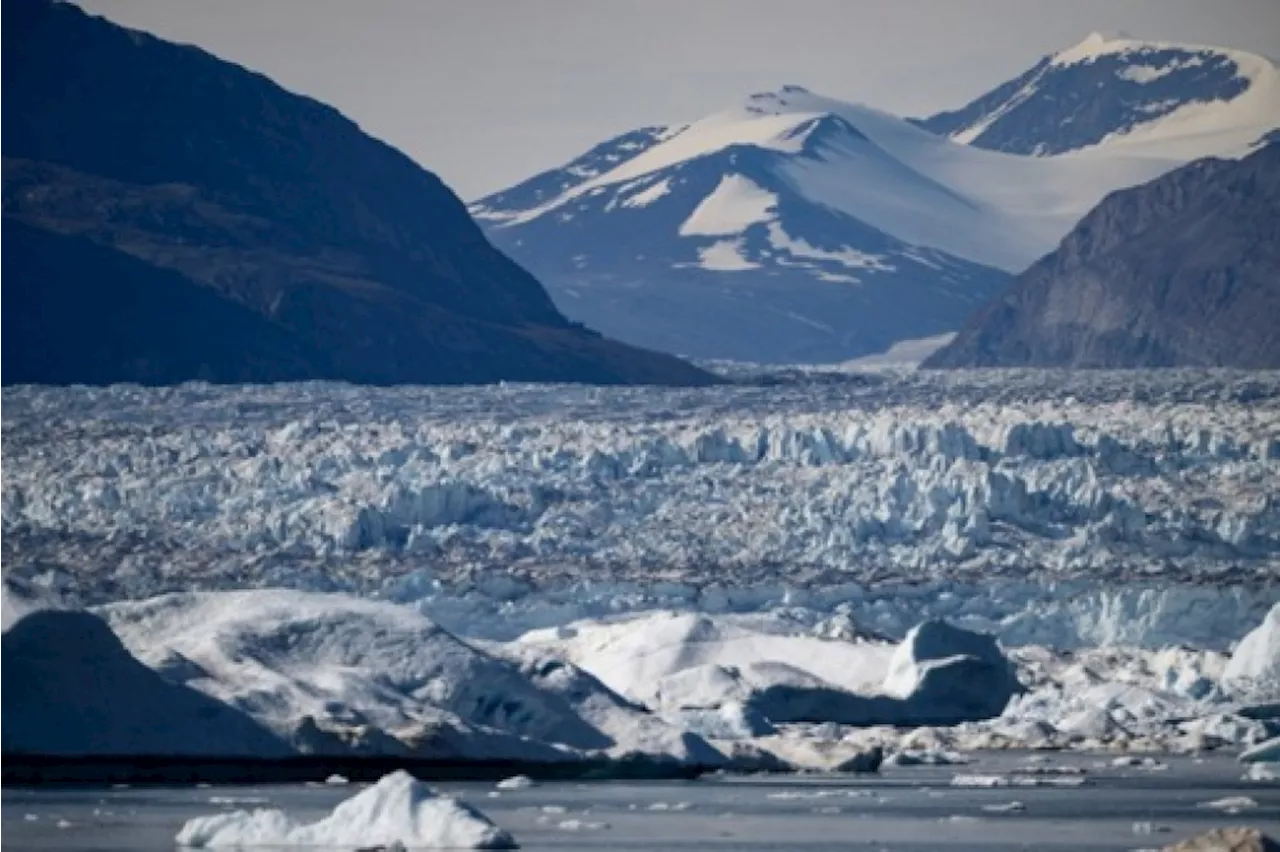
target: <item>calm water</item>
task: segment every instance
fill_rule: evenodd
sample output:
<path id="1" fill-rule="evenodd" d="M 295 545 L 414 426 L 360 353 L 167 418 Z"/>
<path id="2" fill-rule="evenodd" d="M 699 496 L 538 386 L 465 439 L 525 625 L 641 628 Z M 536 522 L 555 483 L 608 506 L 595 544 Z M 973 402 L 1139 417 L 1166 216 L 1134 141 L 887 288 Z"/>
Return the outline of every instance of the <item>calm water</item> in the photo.
<path id="1" fill-rule="evenodd" d="M 1166 770 L 1100 768 L 1095 757 L 1053 756 L 1050 765 L 1085 766 L 1088 784 L 1077 788 L 960 789 L 949 786 L 955 774 L 1004 774 L 1023 763 L 1020 756 L 985 755 L 969 766 L 889 769 L 879 778 L 833 780 L 820 777 L 716 778 L 685 782 L 634 782 L 558 783 L 492 796 L 489 784 L 441 783 L 438 788 L 468 800 L 514 834 L 525 850 L 608 850 L 612 852 L 657 852 L 661 850 L 836 850 L 840 849 L 931 850 L 1128 850 L 1161 846 L 1218 825 L 1249 824 L 1280 836 L 1280 785 L 1241 782 L 1241 768 L 1228 758 L 1170 759 Z M 235 806 L 210 799 L 237 799 L 242 807 L 280 807 L 304 819 L 318 819 L 359 788 L 283 785 L 262 787 L 173 787 L 4 789 L 3 794 L 3 845 L 6 850 L 173 850 L 173 837 L 186 819 Z M 1244 794 L 1259 804 L 1232 816 L 1199 804 L 1203 802 Z M 1022 811 L 995 813 L 982 808 L 1016 801 L 1026 806 Z M 1135 823 L 1150 823 L 1154 834 L 1135 833 Z M 608 827 L 574 827 L 574 820 Z"/>

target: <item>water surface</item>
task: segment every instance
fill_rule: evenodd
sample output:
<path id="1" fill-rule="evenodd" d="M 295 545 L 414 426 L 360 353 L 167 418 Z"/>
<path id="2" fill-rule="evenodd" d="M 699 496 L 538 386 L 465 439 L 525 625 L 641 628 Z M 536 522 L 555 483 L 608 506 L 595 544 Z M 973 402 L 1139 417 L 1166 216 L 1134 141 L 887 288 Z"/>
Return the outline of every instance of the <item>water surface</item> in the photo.
<path id="1" fill-rule="evenodd" d="M 894 768 L 877 777 L 781 776 L 740 778 L 720 775 L 693 781 L 551 782 L 529 790 L 495 793 L 488 783 L 439 783 L 439 790 L 465 798 L 515 835 L 524 850 L 606 852 L 660 852 L 664 850 L 724 850 L 822 852 L 854 848 L 902 852 L 1015 850 L 1126 850 L 1156 848 L 1219 825 L 1250 824 L 1280 837 L 1280 785 L 1241 781 L 1241 767 L 1228 757 L 1166 759 L 1168 769 L 1114 768 L 1106 758 L 1053 754 L 1045 767 L 1084 767 L 1086 783 L 1079 787 L 956 788 L 950 785 L 955 774 L 1006 775 L 1027 765 L 1023 755 L 983 754 L 968 766 Z M 173 850 L 173 836 L 187 818 L 237 807 L 279 807 L 305 820 L 320 818 L 360 786 L 271 785 L 255 786 L 4 789 L 3 794 L 3 843 L 8 850 Z M 1225 814 L 1200 803 L 1243 794 L 1258 804 L 1237 814 Z M 995 812 L 983 808 L 1021 802 L 1023 810 Z"/>

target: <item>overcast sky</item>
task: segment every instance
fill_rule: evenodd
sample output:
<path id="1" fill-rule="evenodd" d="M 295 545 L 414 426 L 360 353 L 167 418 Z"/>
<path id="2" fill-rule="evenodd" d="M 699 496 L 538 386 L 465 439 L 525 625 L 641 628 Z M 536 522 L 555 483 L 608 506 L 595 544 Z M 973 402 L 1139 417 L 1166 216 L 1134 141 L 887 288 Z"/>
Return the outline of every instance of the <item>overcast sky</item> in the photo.
<path id="1" fill-rule="evenodd" d="M 1030 66 L 1038 57 L 1077 42 L 1092 30 L 1122 30 L 1139 37 L 1231 46 L 1280 58 L 1280 0 L 732 0 L 199 0 L 84 0 L 82 6 L 119 22 L 200 47 L 259 71 L 288 88 L 332 104 L 373 134 L 398 147 L 441 177 L 469 200 L 558 164 L 611 136 L 640 125 L 687 122 L 754 92 L 797 83 L 818 92 L 912 116 L 958 105 Z"/>

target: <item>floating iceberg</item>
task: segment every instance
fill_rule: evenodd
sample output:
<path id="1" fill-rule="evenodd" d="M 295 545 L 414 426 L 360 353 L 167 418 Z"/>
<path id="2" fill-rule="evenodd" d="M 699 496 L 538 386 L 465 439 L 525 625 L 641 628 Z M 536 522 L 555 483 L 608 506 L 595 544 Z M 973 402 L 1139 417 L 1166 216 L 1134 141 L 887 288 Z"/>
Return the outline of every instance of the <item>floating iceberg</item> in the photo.
<path id="1" fill-rule="evenodd" d="M 471 806 L 456 799 L 437 795 L 429 786 L 402 770 L 383 777 L 377 784 L 338 805 L 328 817 L 310 824 L 297 823 L 283 811 L 272 809 L 236 812 L 195 818 L 185 824 L 176 837 L 177 845 L 190 848 L 230 848 L 253 846 L 333 847 L 362 848 L 383 846 L 431 849 L 518 849 L 513 837 Z"/>
<path id="2" fill-rule="evenodd" d="M 1247 634 L 1239 643 L 1223 673 L 1223 682 L 1232 687 L 1269 695 L 1274 694 L 1280 695 L 1280 602 L 1269 611 L 1263 623 Z"/>

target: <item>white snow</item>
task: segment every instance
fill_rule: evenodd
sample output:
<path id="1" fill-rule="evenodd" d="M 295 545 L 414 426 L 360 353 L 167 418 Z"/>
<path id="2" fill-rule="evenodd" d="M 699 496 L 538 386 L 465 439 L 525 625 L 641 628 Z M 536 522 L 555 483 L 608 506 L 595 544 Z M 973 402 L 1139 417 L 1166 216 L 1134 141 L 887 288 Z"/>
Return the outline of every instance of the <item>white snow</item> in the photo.
<path id="1" fill-rule="evenodd" d="M 957 787 L 980 788 L 1029 787 L 1079 787 L 1088 783 L 1085 777 L 1077 775 L 1071 775 L 1060 777 L 1033 777 L 1014 775 L 990 775 L 967 774 L 953 776 L 951 786 Z"/>
<path id="2" fill-rule="evenodd" d="M 958 628 L 944 621 L 926 621 L 912 628 L 894 651 L 881 688 L 884 694 L 918 707 L 917 713 L 939 719 L 953 717 L 958 722 L 998 715 L 1021 688 L 1011 665 L 993 637 Z"/>
<path id="3" fill-rule="evenodd" d="M 763 189 L 749 179 L 737 174 L 728 174 L 723 177 L 713 192 L 701 201 L 688 218 L 680 226 L 678 232 L 681 236 L 724 236 L 738 234 L 754 223 L 770 221 L 775 214 L 777 196 Z"/>
<path id="4" fill-rule="evenodd" d="M 501 780 L 495 786 L 497 790 L 510 791 L 529 789 L 537 786 L 535 781 L 527 775 L 517 775 Z"/>
<path id="5" fill-rule="evenodd" d="M 593 673 L 612 689 L 636 701 L 669 710 L 718 707 L 723 702 L 743 697 L 742 691 L 803 677 L 854 692 L 871 690 L 882 679 L 892 649 L 882 644 L 859 643 L 783 633 L 765 620 L 667 612 L 660 612 L 617 621 L 572 623 L 566 627 L 527 633 L 518 642 L 552 652 Z"/>
<path id="6" fill-rule="evenodd" d="M 601 187 L 615 187 L 662 169 L 740 144 L 782 154 L 799 155 L 821 126 L 823 134 L 814 151 L 779 162 L 776 173 L 806 199 L 851 215 L 910 244 L 928 246 L 960 257 L 1016 271 L 1051 248 L 1108 191 L 1147 180 L 1178 164 L 1164 156 L 1028 158 L 982 150 L 940 138 L 888 113 L 791 88 L 778 92 L 762 94 L 696 122 L 668 140 L 538 206 L 511 215 L 499 227 L 522 224 L 556 210 Z M 717 234 L 732 233 L 769 215 L 767 192 L 738 183 L 741 176 L 730 174 L 705 202 L 712 208 L 681 227 Z"/>
<path id="7" fill-rule="evenodd" d="M 462 801 L 436 794 L 430 787 L 403 771 L 396 771 L 336 807 L 330 815 L 314 823 L 298 823 L 281 810 L 240 811 L 190 819 L 176 835 L 177 845 L 189 848 L 233 848 L 249 846 L 371 848 L 379 845 L 429 849 L 518 849 L 514 839 L 477 810 Z"/>
<path id="8" fill-rule="evenodd" d="M 885 257 L 859 251 L 846 246 L 836 250 L 828 250 L 813 246 L 802 238 L 792 237 L 787 234 L 782 225 L 773 221 L 769 226 L 768 231 L 770 244 L 775 248 L 787 252 L 793 257 L 835 262 L 852 269 L 862 269 L 886 272 L 894 271 L 895 267 L 887 261 Z"/>
<path id="9" fill-rule="evenodd" d="M 735 272 L 759 268 L 759 264 L 748 259 L 743 253 L 741 240 L 720 240 L 709 246 L 699 249 L 699 265 L 705 269 L 715 271 Z"/>
<path id="10" fill-rule="evenodd" d="M 654 183 L 642 190 L 627 196 L 621 202 L 622 206 L 630 208 L 646 207 L 669 193 L 671 188 L 670 179 L 664 179 Z"/>
<path id="11" fill-rule="evenodd" d="M 994 813 L 1013 813 L 1025 811 L 1025 805 L 1021 802 L 1016 800 L 1005 803 L 990 804 L 981 806 L 983 811 Z"/>
<path id="12" fill-rule="evenodd" d="M 715 754 L 698 733 L 739 757 L 830 769 L 878 744 L 886 752 L 1018 747 L 1110 750 L 1130 754 L 1251 748 L 1269 735 L 1243 708 L 1268 694 L 1226 672 L 1275 659 L 1267 639 L 1229 645 L 1264 622 L 1277 599 L 1277 376 L 1178 372 L 1071 375 L 1020 372 L 864 377 L 842 373 L 702 390 L 535 387 L 370 389 L 338 386 L 4 389 L 3 512 L 7 582 L 32 584 L 59 606 L 179 588 L 252 588 L 171 595 L 99 607 L 135 655 L 167 680 L 220 699 L 312 751 L 558 758 L 634 752 L 697 761 Z M 882 688 L 896 641 L 922 620 L 937 618 L 998 636 L 1028 690 L 994 720 L 901 730 L 769 717 L 828 687 L 845 709 Z M 388 600 L 302 592 L 298 588 L 343 588 Z"/>
<path id="13" fill-rule="evenodd" d="M 1241 780 L 1252 782 L 1275 782 L 1280 781 L 1280 762 L 1254 762 L 1249 764 L 1244 775 Z"/>
<path id="14" fill-rule="evenodd" d="M 17 585 L 10 582 L 0 583 L 0 631 L 7 631 L 27 615 L 39 611 L 64 608 L 57 595 L 30 584 Z"/>
<path id="15" fill-rule="evenodd" d="M 1112 156 L 1116 155 L 1169 158 L 1189 160 L 1204 156 L 1243 156 L 1263 134 L 1280 126 L 1280 71 L 1270 59 L 1246 52 L 1215 47 L 1113 37 L 1093 33 L 1081 43 L 1055 55 L 1051 63 L 1057 67 L 1093 61 L 1102 55 L 1136 53 L 1149 50 L 1173 50 L 1190 54 L 1185 60 L 1158 67 L 1131 65 L 1124 71 L 1136 82 L 1147 83 L 1180 69 L 1203 64 L 1202 56 L 1224 57 L 1237 67 L 1237 76 L 1247 81 L 1247 89 L 1228 101 L 1189 102 L 1170 113 L 1140 124 L 1124 133 L 1110 135 L 1085 151 Z"/>
<path id="16" fill-rule="evenodd" d="M 1133 65 L 1123 68 L 1117 75 L 1123 79 L 1138 83 L 1150 83 L 1178 70 L 1189 67 L 1193 67 L 1203 63 L 1197 56 L 1186 61 L 1180 62 L 1174 61 L 1163 66 L 1141 65 Z"/>
<path id="17" fill-rule="evenodd" d="M 1050 62 L 1017 91 L 972 124 L 952 134 L 952 141 L 969 145 L 993 124 L 1040 93 L 1044 78 L 1081 63 L 1091 63 L 1104 56 L 1121 57 L 1126 63 L 1117 73 L 1121 79 L 1146 85 L 1177 71 L 1204 65 L 1209 59 L 1231 63 L 1238 79 L 1247 84 L 1242 92 L 1230 98 L 1207 101 L 1189 100 L 1170 112 L 1179 101 L 1167 98 L 1143 103 L 1133 102 L 1128 105 L 1133 111 L 1157 116 L 1107 136 L 1067 157 L 1083 157 L 1100 162 L 1116 157 L 1145 159 L 1150 158 L 1184 162 L 1207 156 L 1239 157 L 1249 152 L 1260 137 L 1280 125 L 1280 72 L 1271 60 L 1251 53 L 1215 47 L 1137 39 L 1121 34 L 1092 33 L 1078 44 L 1050 56 Z M 1144 59 L 1151 53 L 1174 51 L 1182 56 L 1153 65 Z M 1063 156 L 1039 158 L 1063 161 Z"/>
<path id="18" fill-rule="evenodd" d="M 459 640 L 408 607 L 338 595 L 318 595 L 279 589 L 176 595 L 110 605 L 101 610 L 131 649 L 149 664 L 192 687 L 232 705 L 309 750 L 357 750 L 387 753 L 463 754 L 467 756 L 562 760 L 579 753 L 645 754 L 714 763 L 720 758 L 710 747 L 625 702 L 568 665 L 543 659 L 513 661 L 486 654 Z"/>
<path id="19" fill-rule="evenodd" d="M 1252 630 L 1240 641 L 1223 673 L 1224 682 L 1239 689 L 1249 690 L 1268 697 L 1280 697 L 1280 602 L 1268 614 L 1262 624 Z"/>
<path id="20" fill-rule="evenodd" d="M 894 753 L 885 759 L 885 765 L 902 767 L 927 765 L 932 766 L 963 765 L 969 763 L 970 759 L 962 754 L 941 749 L 922 749 L 908 748 Z"/>
<path id="21" fill-rule="evenodd" d="M 3 664 L 5 668 L 3 751 L 69 755 L 104 754 L 219 755 L 285 757 L 293 749 L 243 714 L 184 686 L 167 682 L 132 656 L 102 620 L 86 612 L 45 610 L 28 613 L 3 633 Z"/>
<path id="22" fill-rule="evenodd" d="M 1230 796 L 1215 800 L 1199 803 L 1199 807 L 1221 810 L 1233 814 L 1248 809 L 1256 808 L 1258 804 L 1256 800 L 1246 796 Z"/>
<path id="23" fill-rule="evenodd" d="M 235 388 L 4 389 L 3 510 L 5 542 L 22 543 L 8 576 L 43 577 L 50 591 L 97 603 L 113 587 L 140 598 L 171 588 L 224 588 L 235 583 L 358 591 L 412 603 L 446 628 L 508 640 L 528 629 L 613 613 L 670 608 L 714 613 L 803 607 L 815 621 L 835 614 L 896 640 L 915 624 L 937 615 L 997 635 L 1007 645 L 1160 645 L 1183 642 L 1221 650 L 1259 623 L 1275 602 L 1280 514 L 1277 505 L 1280 414 L 1274 374 L 996 372 L 887 374 L 873 383 L 822 372 L 830 381 L 732 386 L 699 391 L 522 386 L 385 390 L 324 385 Z M 49 415 L 68 425 L 65 440 L 47 440 Z"/>
<path id="24" fill-rule="evenodd" d="M 868 370 L 890 370 L 915 368 L 930 355 L 950 342 L 956 336 L 954 331 L 930 337 L 899 341 L 882 353 L 866 356 L 843 363 L 840 368 L 853 371 Z"/>

